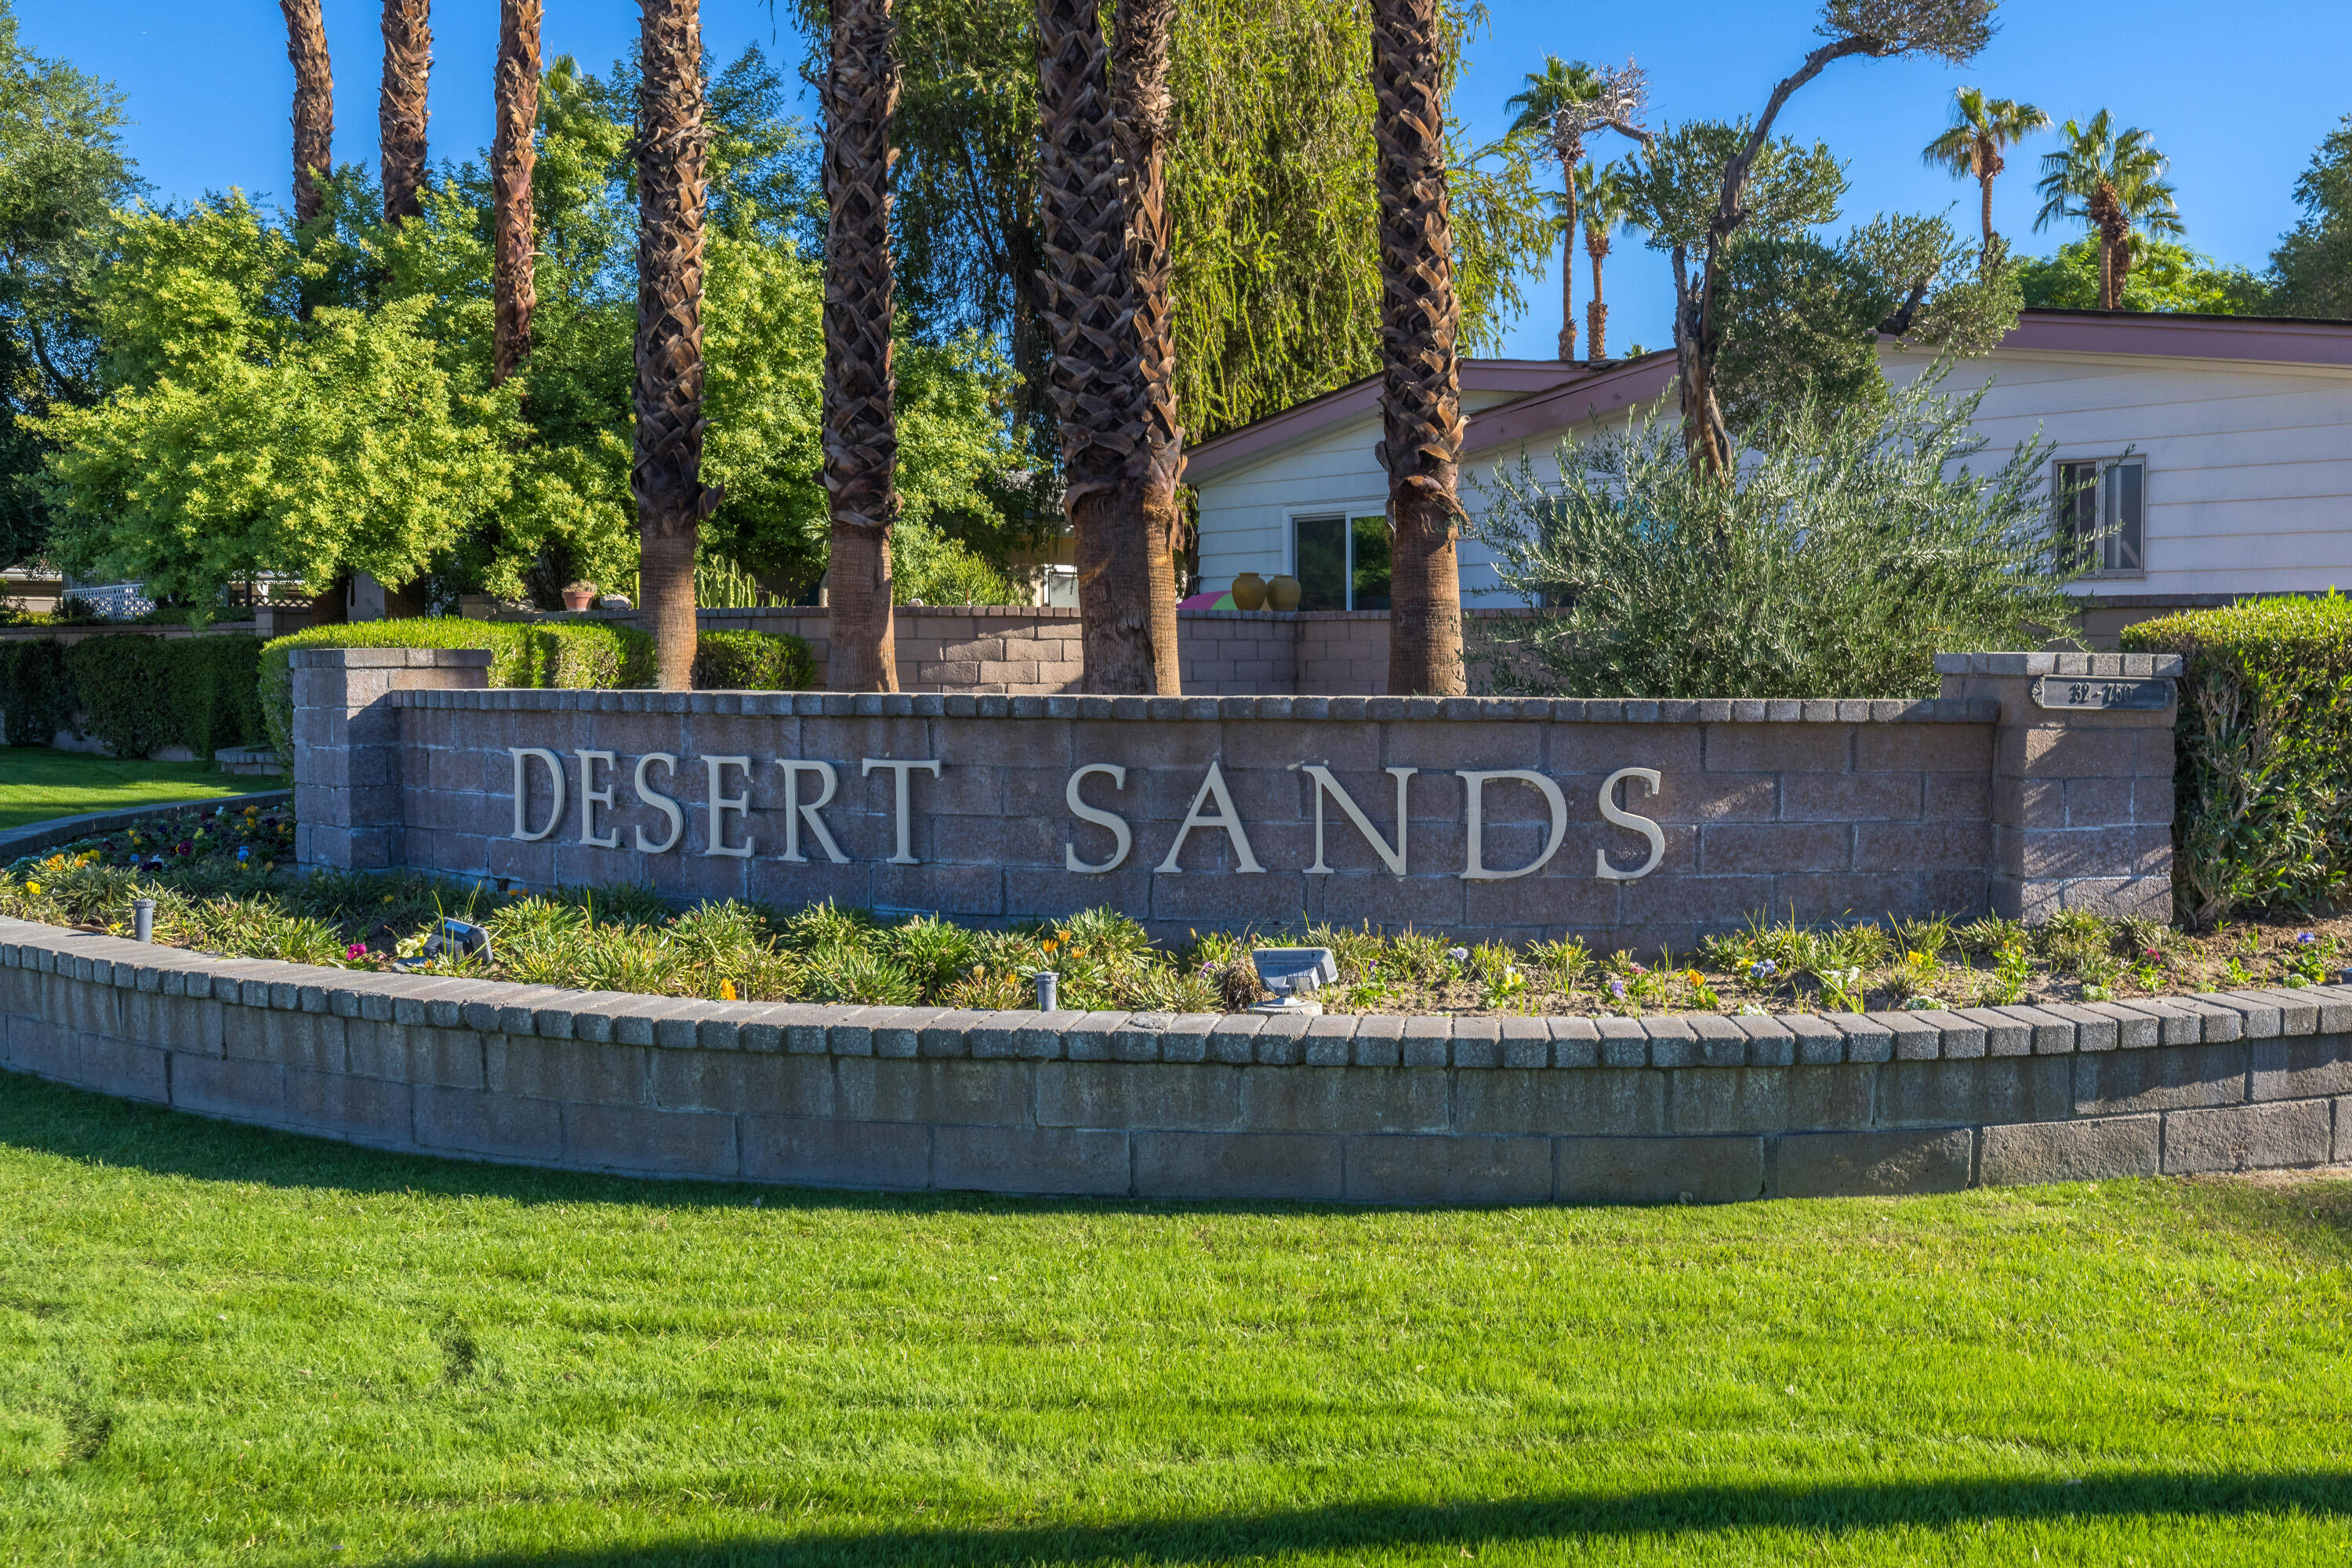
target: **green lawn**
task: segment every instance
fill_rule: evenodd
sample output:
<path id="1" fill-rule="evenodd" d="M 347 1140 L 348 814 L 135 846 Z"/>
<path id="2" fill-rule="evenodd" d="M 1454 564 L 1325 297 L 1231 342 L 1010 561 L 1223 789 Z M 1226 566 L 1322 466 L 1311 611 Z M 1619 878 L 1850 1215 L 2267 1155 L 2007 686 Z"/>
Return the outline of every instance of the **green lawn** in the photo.
<path id="1" fill-rule="evenodd" d="M 213 761 L 162 762 L 126 760 L 34 747 L 0 747 L 0 831 L 50 818 L 160 803 L 228 796 L 254 790 L 285 788 L 283 780 L 260 776 L 223 774 Z"/>
<path id="2" fill-rule="evenodd" d="M 198 1121 L 0 1077 L 0 1561 L 17 1564 L 416 1563 L 589 1568 L 697 1563 L 2343 1563 L 2352 1557 L 2350 1183 L 2119 1183 L 1902 1201 L 1786 1202 L 1713 1209 L 1396 1212 L 870 1196 L 584 1179 L 390 1157 Z"/>

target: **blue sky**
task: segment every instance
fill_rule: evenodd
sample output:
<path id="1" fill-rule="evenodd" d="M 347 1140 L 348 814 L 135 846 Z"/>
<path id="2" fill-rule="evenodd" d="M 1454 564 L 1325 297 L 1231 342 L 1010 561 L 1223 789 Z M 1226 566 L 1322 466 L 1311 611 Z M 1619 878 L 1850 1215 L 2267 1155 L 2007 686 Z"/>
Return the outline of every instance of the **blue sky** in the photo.
<path id="1" fill-rule="evenodd" d="M 2109 107 L 2123 123 L 2147 126 L 2170 159 L 2191 244 L 2219 258 L 2259 268 L 2295 213 L 2290 190 L 2318 141 L 2352 108 L 2352 7 L 2307 0 L 2008 0 L 1996 40 L 1976 63 L 1958 70 L 1929 62 L 1842 61 L 1798 95 L 1781 123 L 1790 133 L 1825 140 L 1850 165 L 1849 215 L 1952 207 L 1963 229 L 1974 223 L 1974 191 L 1920 167 L 1916 151 L 1943 125 L 1951 89 L 1965 82 L 2035 102 L 2060 120 Z M 162 196 L 184 197 L 234 185 L 282 200 L 287 184 L 289 81 L 279 7 L 270 0 L 16 0 L 26 43 L 114 81 L 128 96 L 131 149 Z M 1480 133 L 1504 127 L 1503 102 L 1548 51 L 1607 63 L 1635 58 L 1651 74 L 1656 120 L 1751 113 L 1809 46 L 1814 5 L 1785 0 L 1686 0 L 1678 6 L 1564 6 L 1552 0 L 1490 0 L 1491 26 L 1475 43 L 1455 107 Z M 496 0 L 439 0 L 432 100 L 434 154 L 469 153 L 488 142 Z M 338 89 L 337 160 L 373 163 L 379 10 L 373 0 L 326 0 Z M 1609 270 L 1613 346 L 1665 342 L 1670 296 L 1663 257 L 1622 243 Z M 547 7 L 546 48 L 601 68 L 625 52 L 638 23 L 632 0 L 556 0 Z M 799 48 L 761 0 L 704 0 L 705 36 L 722 60 L 756 42 L 795 68 Z M 2032 163 L 2049 139 L 2024 147 L 1997 191 L 1996 223 L 2026 250 L 2049 250 L 2059 237 L 2031 234 Z M 1548 277 L 1530 288 L 1530 309 L 1510 333 L 1507 352 L 1546 358 L 1559 329 L 1559 281 Z"/>

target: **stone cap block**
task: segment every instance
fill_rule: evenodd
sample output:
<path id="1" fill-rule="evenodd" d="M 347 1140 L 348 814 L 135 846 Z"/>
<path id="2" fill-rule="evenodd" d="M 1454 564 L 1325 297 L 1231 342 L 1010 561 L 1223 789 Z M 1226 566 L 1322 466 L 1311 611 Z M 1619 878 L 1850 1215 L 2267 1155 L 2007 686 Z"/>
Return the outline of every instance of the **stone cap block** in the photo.
<path id="1" fill-rule="evenodd" d="M 2112 679 L 2179 678 L 2184 672 L 2185 659 L 2179 654 L 2072 653 L 1976 651 L 1958 653 L 1938 653 L 1934 656 L 1934 670 L 1939 675 L 2024 677 L 2055 675 Z"/>

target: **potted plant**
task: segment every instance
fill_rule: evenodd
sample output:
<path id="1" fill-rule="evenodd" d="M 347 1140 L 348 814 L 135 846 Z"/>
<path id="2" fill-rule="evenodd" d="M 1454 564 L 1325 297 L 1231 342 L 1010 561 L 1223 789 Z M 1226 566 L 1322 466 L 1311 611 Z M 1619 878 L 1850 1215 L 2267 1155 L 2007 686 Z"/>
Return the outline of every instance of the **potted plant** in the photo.
<path id="1" fill-rule="evenodd" d="M 584 611 L 593 607 L 597 595 L 596 585 L 589 583 L 575 581 L 565 585 L 562 591 L 564 605 L 567 611 Z"/>

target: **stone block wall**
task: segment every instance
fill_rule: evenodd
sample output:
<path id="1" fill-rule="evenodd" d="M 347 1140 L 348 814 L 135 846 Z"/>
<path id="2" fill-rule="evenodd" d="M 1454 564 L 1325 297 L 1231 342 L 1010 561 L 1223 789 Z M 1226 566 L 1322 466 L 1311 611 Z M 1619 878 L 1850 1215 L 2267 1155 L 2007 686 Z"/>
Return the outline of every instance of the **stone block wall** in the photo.
<path id="1" fill-rule="evenodd" d="M 1664 1202 L 1942 1192 L 1975 1185 L 2317 1166 L 2352 1162 L 2352 988 L 2328 987 L 1956 1013 L 1572 1019 L 998 1013 L 686 1001 L 220 958 L 0 920 L 0 1069 L 212 1116 L 385 1149 L 644 1176 L 1127 1198 L 1288 1199 L 1391 1204 Z"/>

